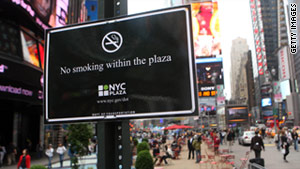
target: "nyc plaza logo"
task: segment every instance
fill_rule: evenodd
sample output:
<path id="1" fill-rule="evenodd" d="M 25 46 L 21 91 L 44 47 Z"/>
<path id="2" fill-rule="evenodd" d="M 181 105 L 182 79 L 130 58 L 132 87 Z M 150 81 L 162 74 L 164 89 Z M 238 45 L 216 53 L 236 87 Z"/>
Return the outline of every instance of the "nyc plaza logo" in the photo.
<path id="1" fill-rule="evenodd" d="M 108 84 L 102 85 L 98 85 L 98 95 L 99 97 L 110 96 L 114 96 L 125 95 L 126 93 L 126 83 L 116 83 L 114 84 Z"/>

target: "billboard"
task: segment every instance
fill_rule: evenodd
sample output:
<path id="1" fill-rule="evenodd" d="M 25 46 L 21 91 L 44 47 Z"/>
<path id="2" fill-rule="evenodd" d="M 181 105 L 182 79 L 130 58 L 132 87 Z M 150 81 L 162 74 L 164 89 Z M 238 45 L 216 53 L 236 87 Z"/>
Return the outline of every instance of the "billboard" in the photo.
<path id="1" fill-rule="evenodd" d="M 46 29 L 50 27 L 62 26 L 66 25 L 68 6 L 68 4 L 69 0 L 9 0 L 13 3 L 17 5 L 27 12 L 28 15 L 32 17 L 35 22 L 41 27 L 44 29 Z"/>
<path id="2" fill-rule="evenodd" d="M 265 44 L 264 37 L 264 32 L 263 25 L 261 8 L 261 4 L 260 0 L 250 0 L 250 5 L 252 21 L 253 31 L 255 48 L 257 59 L 257 63 L 258 71 L 259 75 L 263 75 L 267 73 L 268 73 L 267 61 L 266 54 Z"/>
<path id="3" fill-rule="evenodd" d="M 236 122 L 244 122 L 248 121 L 248 110 L 246 106 L 238 106 L 236 107 L 229 107 L 227 108 L 228 116 L 228 121 L 229 123 Z"/>
<path id="4" fill-rule="evenodd" d="M 215 96 L 217 91 L 215 87 L 215 83 L 212 81 L 214 75 L 216 78 L 216 85 L 223 85 L 224 83 L 223 67 L 222 62 L 222 58 L 202 58 L 200 59 L 196 59 L 197 73 L 197 82 L 199 91 L 198 96 L 201 97 L 208 97 Z"/>
<path id="5" fill-rule="evenodd" d="M 271 98 L 263 98 L 261 101 L 261 106 L 263 107 L 272 106 L 272 102 Z"/>
<path id="6" fill-rule="evenodd" d="M 194 115 L 198 112 L 196 77 L 192 38 L 191 18 L 189 6 L 164 9 L 115 19 L 68 26 L 63 28 L 48 29 L 46 33 L 45 94 L 45 114 L 46 122 L 60 122 L 108 119 L 153 117 L 164 116 Z M 170 31 L 175 25 L 177 30 Z"/>
<path id="7" fill-rule="evenodd" d="M 195 56 L 198 57 L 208 56 L 215 55 L 220 55 L 221 53 L 220 35 L 219 22 L 218 3 L 216 2 L 199 2 L 197 3 L 193 3 L 191 4 L 192 8 L 193 29 L 194 41 L 194 46 Z"/>
<path id="8" fill-rule="evenodd" d="M 287 46 L 283 47 L 278 51 L 279 66 L 278 64 L 279 68 L 279 75 L 280 81 L 289 80 L 290 78 L 290 74 L 288 61 L 288 57 Z"/>

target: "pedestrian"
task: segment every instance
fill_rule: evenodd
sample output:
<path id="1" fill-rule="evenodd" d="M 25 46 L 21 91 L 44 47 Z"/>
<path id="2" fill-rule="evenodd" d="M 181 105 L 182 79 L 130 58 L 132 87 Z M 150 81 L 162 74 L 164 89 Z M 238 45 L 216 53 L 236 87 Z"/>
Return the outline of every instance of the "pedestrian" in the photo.
<path id="1" fill-rule="evenodd" d="M 43 154 L 43 146 L 40 140 L 39 142 L 36 146 L 37 158 L 42 158 Z"/>
<path id="2" fill-rule="evenodd" d="M 227 135 L 227 140 L 229 144 L 228 145 L 229 152 L 233 152 L 232 149 L 234 138 L 234 133 L 229 127 Z"/>
<path id="3" fill-rule="evenodd" d="M 159 166 L 162 162 L 163 160 L 167 166 L 168 163 L 166 159 L 168 158 L 172 158 L 172 157 L 171 153 L 172 154 L 171 148 L 170 150 L 168 145 L 165 145 L 163 148 L 164 155 L 160 158 L 160 160 L 158 164 Z"/>
<path id="4" fill-rule="evenodd" d="M 68 155 L 70 159 L 70 167 L 72 167 L 72 163 L 74 155 L 74 147 L 71 146 L 71 144 L 69 144 L 68 151 Z"/>
<path id="5" fill-rule="evenodd" d="M 261 134 L 263 140 L 265 137 L 265 132 L 266 130 L 263 126 L 261 129 Z M 275 125 L 275 127 L 276 127 L 276 126 Z"/>
<path id="6" fill-rule="evenodd" d="M 214 132 L 213 136 L 214 146 L 214 151 L 216 156 L 218 153 L 220 142 L 220 138 L 219 138 L 217 133 L 215 132 Z"/>
<path id="7" fill-rule="evenodd" d="M 155 147 L 153 149 L 153 157 L 155 158 L 154 165 L 155 165 L 158 159 L 161 159 L 160 152 L 159 144 L 155 144 Z"/>
<path id="8" fill-rule="evenodd" d="M 5 146 L 1 146 L 0 144 L 0 169 L 3 165 L 3 160 L 6 153 L 6 151 Z"/>
<path id="9" fill-rule="evenodd" d="M 251 139 L 251 143 L 250 150 L 254 150 L 255 154 L 255 158 L 261 158 L 261 150 L 263 149 L 265 152 L 264 142 L 263 144 L 263 140 L 259 135 L 258 137 L 259 131 L 255 131 L 255 136 Z"/>
<path id="10" fill-rule="evenodd" d="M 225 137 L 226 133 L 224 130 L 221 130 L 220 133 L 220 144 L 223 145 L 223 141 Z"/>
<path id="11" fill-rule="evenodd" d="M 51 162 L 53 157 L 54 149 L 52 148 L 52 144 L 49 144 L 47 150 L 46 148 L 46 152 L 45 153 L 48 158 L 48 168 L 52 168 L 52 163 Z"/>
<path id="12" fill-rule="evenodd" d="M 190 159 L 191 158 L 191 154 L 192 154 L 192 159 L 194 159 L 194 154 L 195 154 L 194 150 L 195 150 L 192 144 L 193 144 L 193 140 L 194 140 L 192 136 L 190 135 L 189 134 L 188 141 L 188 151 L 189 149 L 188 159 Z"/>
<path id="13" fill-rule="evenodd" d="M 25 148 L 22 152 L 22 154 L 19 159 L 19 161 L 17 165 L 17 169 L 29 169 L 30 167 L 31 158 L 28 154 L 28 150 L 26 149 Z"/>
<path id="14" fill-rule="evenodd" d="M 282 148 L 283 158 L 285 162 L 289 162 L 286 160 L 286 158 L 289 153 L 289 148 L 290 144 L 289 144 L 287 135 L 285 131 L 282 131 L 281 136 L 281 146 Z"/>
<path id="15" fill-rule="evenodd" d="M 15 164 L 16 162 L 16 157 L 15 157 L 17 153 L 17 152 L 16 148 L 12 142 L 11 142 L 8 147 L 7 152 L 7 160 L 8 164 L 7 162 L 8 165 Z"/>
<path id="16" fill-rule="evenodd" d="M 201 142 L 202 144 L 201 136 L 198 136 L 197 139 L 194 140 L 192 145 L 193 145 L 194 148 L 196 152 L 196 163 L 199 163 L 201 160 Z"/>
<path id="17" fill-rule="evenodd" d="M 65 145 L 64 147 L 61 143 L 58 145 L 58 147 L 56 151 L 58 153 L 60 162 L 60 166 L 63 167 L 63 164 L 64 154 L 66 151 Z"/>
<path id="18" fill-rule="evenodd" d="M 297 133 L 295 128 L 294 127 L 292 134 L 291 135 L 294 143 L 294 147 L 295 151 L 299 152 L 297 151 L 299 151 L 298 148 L 298 133 Z"/>
<path id="19" fill-rule="evenodd" d="M 281 138 L 281 130 L 278 130 L 277 134 L 274 136 L 274 138 L 277 148 L 278 151 L 280 151 L 280 146 L 281 140 L 280 142 Z"/>

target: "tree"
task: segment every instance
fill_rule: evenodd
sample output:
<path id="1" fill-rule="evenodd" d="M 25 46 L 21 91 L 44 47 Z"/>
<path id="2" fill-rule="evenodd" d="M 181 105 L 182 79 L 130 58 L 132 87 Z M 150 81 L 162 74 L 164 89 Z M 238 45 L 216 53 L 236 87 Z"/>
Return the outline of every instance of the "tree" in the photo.
<path id="1" fill-rule="evenodd" d="M 135 165 L 136 169 L 154 169 L 154 166 L 153 159 L 149 151 L 150 150 L 143 150 L 138 153 L 137 159 Z"/>
<path id="2" fill-rule="evenodd" d="M 143 142 L 138 144 L 137 147 L 137 154 L 140 154 L 138 153 L 144 150 L 148 150 L 149 152 L 150 149 L 149 144 L 143 141 Z"/>
<path id="3" fill-rule="evenodd" d="M 87 154 L 88 154 L 88 150 L 89 140 L 93 135 L 92 128 L 91 124 L 85 123 L 81 123 L 83 124 L 73 124 L 69 125 L 68 130 L 68 141 L 71 146 L 72 152 L 76 153 L 75 154 L 71 160 L 73 164 L 75 165 L 71 167 L 74 169 L 77 169 L 78 167 L 78 156 L 81 157 Z"/>

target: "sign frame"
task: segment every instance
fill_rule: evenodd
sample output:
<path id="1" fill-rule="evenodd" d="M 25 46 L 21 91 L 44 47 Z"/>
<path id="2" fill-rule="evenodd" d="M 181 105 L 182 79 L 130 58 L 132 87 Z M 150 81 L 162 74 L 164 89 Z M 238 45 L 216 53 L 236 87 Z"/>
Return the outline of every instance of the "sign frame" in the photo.
<path id="1" fill-rule="evenodd" d="M 45 123 L 61 123 L 86 121 L 107 120 L 133 119 L 144 118 L 172 117 L 179 116 L 196 116 L 198 113 L 197 87 L 196 78 L 196 67 L 193 48 L 192 29 L 191 8 L 188 4 L 183 6 L 163 9 L 131 15 L 121 17 L 117 17 L 112 19 L 98 21 L 85 23 L 76 24 L 58 28 L 47 29 L 45 33 L 45 74 L 44 78 L 45 83 L 44 88 L 45 94 L 44 105 Z M 55 118 L 49 118 L 49 96 L 48 92 L 49 84 L 48 86 L 49 60 L 49 54 L 50 34 L 52 33 L 83 28 L 102 25 L 125 21 L 149 16 L 175 12 L 184 11 L 186 23 L 185 22 L 187 36 L 186 39 L 187 39 L 188 67 L 189 76 L 190 94 L 191 108 L 187 110 L 158 112 L 150 112 L 133 114 L 117 115 L 91 116 L 93 115 L 87 116 L 75 117 Z"/>

